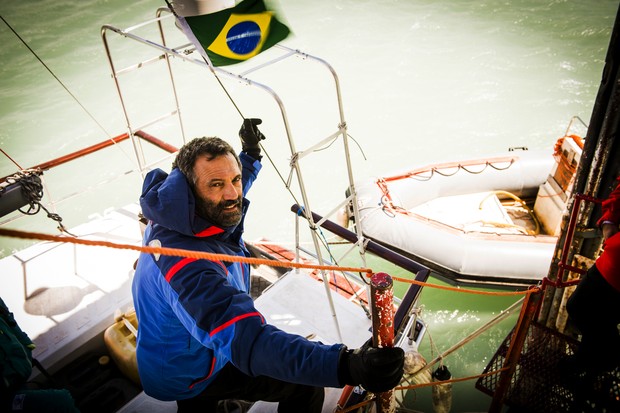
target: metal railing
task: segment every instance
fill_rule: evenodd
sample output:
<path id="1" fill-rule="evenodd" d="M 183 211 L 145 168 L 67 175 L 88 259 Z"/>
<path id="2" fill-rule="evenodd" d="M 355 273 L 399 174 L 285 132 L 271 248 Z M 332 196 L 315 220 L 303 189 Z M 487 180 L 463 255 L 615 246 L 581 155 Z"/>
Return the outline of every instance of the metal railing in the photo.
<path id="1" fill-rule="evenodd" d="M 125 118 L 129 136 L 134 136 L 135 126 L 127 109 L 127 102 L 119 81 L 120 76 L 157 62 L 164 61 L 167 66 L 171 89 L 174 96 L 174 108 L 167 113 L 153 120 L 149 124 L 173 117 L 178 119 L 183 142 L 186 142 L 183 122 L 171 59 L 178 59 L 198 66 L 208 70 L 220 80 L 220 77 L 258 89 L 270 96 L 278 108 L 286 135 L 290 152 L 290 167 L 289 178 L 285 185 L 291 194 L 291 178 L 295 175 L 301 200 L 304 206 L 301 214 L 308 221 L 315 251 L 319 263 L 323 260 L 319 236 L 316 232 L 317 225 L 312 218 L 311 203 L 304 180 L 304 176 L 299 160 L 316 152 L 316 148 L 335 139 L 342 139 L 344 162 L 346 166 L 346 184 L 349 195 L 340 205 L 351 203 L 355 218 L 359 216 L 348 141 L 347 125 L 345 120 L 339 79 L 334 69 L 323 59 L 281 45 L 271 48 L 281 53 L 268 62 L 256 65 L 239 73 L 213 66 L 196 51 L 196 47 L 189 43 L 184 43 L 176 47 L 168 47 L 164 33 L 164 21 L 172 17 L 167 8 L 159 8 L 155 19 L 125 29 L 121 29 L 108 25 L 102 26 L 101 33 L 104 45 Z M 301 150 L 297 148 L 287 113 L 281 98 L 271 87 L 251 79 L 246 76 L 281 62 L 291 57 L 298 57 L 305 61 L 317 63 L 326 69 L 333 77 L 339 121 L 336 130 L 326 138 Z M 114 33 L 154 49 L 162 54 L 124 68 L 117 68 L 114 61 L 107 33 Z M 160 37 L 158 42 L 140 36 L 135 33 L 137 29 L 153 23 L 157 24 Z M 144 153 L 137 140 L 132 140 L 136 158 L 143 172 L 146 164 Z M 324 282 L 327 295 L 335 324 L 340 336 L 340 331 L 328 283 Z M 365 265 L 364 250 L 364 240 L 360 226 L 356 225 L 358 241 L 356 245 L 361 251 L 361 258 Z M 325 218 L 338 211 L 338 207 L 331 212 Z M 326 273 L 322 273 L 325 282 Z"/>

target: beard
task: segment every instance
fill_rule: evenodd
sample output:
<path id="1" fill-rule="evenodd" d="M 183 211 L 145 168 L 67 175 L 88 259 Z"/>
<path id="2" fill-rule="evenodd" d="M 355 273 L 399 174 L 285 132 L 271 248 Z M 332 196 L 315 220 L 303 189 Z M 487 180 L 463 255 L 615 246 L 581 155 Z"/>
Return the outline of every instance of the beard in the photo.
<path id="1" fill-rule="evenodd" d="M 241 197 L 235 200 L 229 200 L 216 203 L 204 198 L 196 197 L 196 213 L 200 216 L 208 220 L 212 223 L 220 227 L 229 227 L 241 223 L 242 213 L 241 209 L 242 201 Z M 233 208 L 228 208 L 232 206 L 236 206 Z"/>

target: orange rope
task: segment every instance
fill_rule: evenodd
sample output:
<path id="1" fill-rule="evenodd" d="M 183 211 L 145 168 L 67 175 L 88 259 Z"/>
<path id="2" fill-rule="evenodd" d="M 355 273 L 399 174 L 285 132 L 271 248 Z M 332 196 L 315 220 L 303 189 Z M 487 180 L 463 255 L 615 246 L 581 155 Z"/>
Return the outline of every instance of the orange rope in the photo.
<path id="1" fill-rule="evenodd" d="M 0 236 L 5 236 L 26 239 L 33 239 L 45 241 L 57 242 L 93 246 L 101 246 L 110 248 L 134 250 L 139 252 L 210 260 L 211 261 L 219 261 L 238 262 L 256 265 L 265 265 L 277 267 L 300 268 L 323 270 L 358 272 L 373 274 L 372 270 L 367 268 L 351 267 L 345 267 L 329 265 L 318 265 L 257 258 L 243 257 L 173 248 L 142 246 L 115 243 L 107 241 L 100 241 L 53 235 L 0 228 Z"/>
<path id="2" fill-rule="evenodd" d="M 390 277 L 395 281 L 399 281 L 407 283 L 414 284 L 426 287 L 441 289 L 456 292 L 461 292 L 474 294 L 489 295 L 502 296 L 519 295 L 535 293 L 540 291 L 540 286 L 533 286 L 526 290 L 520 291 L 508 291 L 504 292 L 488 291 L 484 291 L 465 289 L 434 284 L 427 283 L 394 276 Z"/>
<path id="3" fill-rule="evenodd" d="M 473 376 L 458 378 L 441 381 L 426 383 L 422 383 L 414 385 L 404 386 L 398 386 L 393 390 L 407 390 L 437 385 L 451 383 L 466 381 L 484 377 L 500 373 L 504 371 L 508 370 L 508 367 L 504 367 L 497 370 Z"/>
<path id="4" fill-rule="evenodd" d="M 508 370 L 508 367 L 504 367 L 497 370 L 485 373 L 478 375 L 465 377 L 433 382 L 406 386 L 398 386 L 393 389 L 395 390 L 408 390 L 437 385 L 466 381 L 489 376 L 500 373 L 504 371 Z M 355 410 L 377 400 L 375 395 L 369 399 L 363 401 L 351 406 L 344 408 L 337 406 L 335 413 L 346 413 Z"/>
<path id="5" fill-rule="evenodd" d="M 345 413 L 356 410 L 359 408 L 369 404 L 377 400 L 377 396 L 372 396 L 372 397 L 356 404 L 343 409 L 343 408 L 336 407 L 335 413 Z"/>
<path id="6" fill-rule="evenodd" d="M 301 263 L 267 259 L 235 256 L 174 248 L 143 246 L 115 243 L 108 241 L 100 241 L 70 237 L 0 228 L 0 236 L 56 242 L 93 246 L 101 246 L 110 248 L 134 250 L 139 252 L 210 260 L 217 261 L 240 262 L 255 265 L 264 265 L 276 267 L 313 269 L 320 270 L 365 273 L 368 277 L 375 272 L 368 268 L 335 266 Z M 393 280 L 432 288 L 436 288 L 450 291 L 485 295 L 504 296 L 530 294 L 540 291 L 540 287 L 534 286 L 524 291 L 504 292 L 479 291 L 438 285 L 422 282 L 415 280 L 392 276 Z"/>

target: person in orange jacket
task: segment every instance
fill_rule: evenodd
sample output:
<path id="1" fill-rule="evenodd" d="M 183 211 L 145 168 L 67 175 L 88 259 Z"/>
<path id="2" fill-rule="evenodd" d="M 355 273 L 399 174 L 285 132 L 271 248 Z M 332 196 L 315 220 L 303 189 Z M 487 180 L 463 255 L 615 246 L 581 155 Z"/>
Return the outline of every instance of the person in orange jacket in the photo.
<path id="1" fill-rule="evenodd" d="M 596 224 L 601 228 L 604 241 L 602 252 L 595 262 L 583 277 L 574 292 L 568 300 L 567 309 L 569 316 L 581 333 L 581 341 L 574 357 L 574 367 L 581 371 L 599 372 L 612 370 L 618 366 L 620 359 L 620 334 L 618 328 L 620 321 L 620 235 L 618 235 L 620 220 L 620 176 L 617 186 L 602 204 L 602 215 Z"/>

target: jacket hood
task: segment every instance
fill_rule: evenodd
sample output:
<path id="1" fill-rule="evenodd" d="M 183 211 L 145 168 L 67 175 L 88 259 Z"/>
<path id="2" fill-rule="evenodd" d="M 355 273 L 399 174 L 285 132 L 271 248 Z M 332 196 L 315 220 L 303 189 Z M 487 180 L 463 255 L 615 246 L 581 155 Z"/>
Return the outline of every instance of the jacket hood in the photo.
<path id="1" fill-rule="evenodd" d="M 231 234 L 238 226 L 221 228 L 195 214 L 195 198 L 186 177 L 179 169 L 175 168 L 168 174 L 160 169 L 151 170 L 146 176 L 143 185 L 140 201 L 143 215 L 148 219 L 173 231 L 190 236 L 205 236 L 223 233 Z M 243 210 L 247 209 L 248 201 L 243 199 Z"/>

